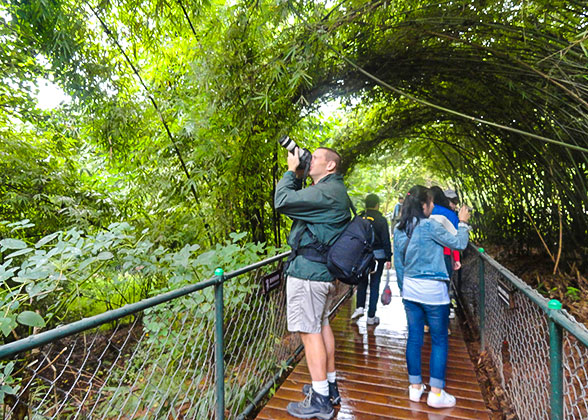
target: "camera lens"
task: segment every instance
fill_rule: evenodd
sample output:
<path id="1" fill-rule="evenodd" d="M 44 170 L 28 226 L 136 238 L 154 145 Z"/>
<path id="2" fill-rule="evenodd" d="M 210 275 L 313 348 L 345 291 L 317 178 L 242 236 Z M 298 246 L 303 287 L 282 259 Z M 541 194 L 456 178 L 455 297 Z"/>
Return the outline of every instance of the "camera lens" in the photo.
<path id="1" fill-rule="evenodd" d="M 304 179 L 307 177 L 310 167 L 312 156 L 309 150 L 305 148 L 298 148 L 299 152 L 298 154 L 299 160 L 299 164 L 297 169 L 303 171 L 303 175 Z M 295 141 L 289 138 L 290 137 L 286 135 L 281 138 L 278 141 L 281 146 L 288 150 L 288 152 L 293 153 L 298 146 Z"/>
<path id="2" fill-rule="evenodd" d="M 290 152 L 293 153 L 294 150 L 297 146 L 295 142 L 287 136 L 283 136 L 279 141 L 279 144 Z"/>

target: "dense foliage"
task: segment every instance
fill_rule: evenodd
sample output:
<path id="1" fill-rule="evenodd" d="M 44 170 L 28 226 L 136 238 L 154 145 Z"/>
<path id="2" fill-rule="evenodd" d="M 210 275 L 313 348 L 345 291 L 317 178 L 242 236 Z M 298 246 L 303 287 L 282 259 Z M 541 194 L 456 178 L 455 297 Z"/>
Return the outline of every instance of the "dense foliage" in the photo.
<path id="1" fill-rule="evenodd" d="M 324 84 L 360 96 L 362 101 L 354 118 L 341 133 L 337 143 L 345 152 L 349 163 L 375 152 L 386 156 L 415 155 L 426 157 L 423 163 L 431 170 L 452 180 L 484 216 L 478 220 L 481 236 L 491 241 L 532 247 L 543 243 L 555 263 L 559 247 L 564 246 L 564 253 L 584 252 L 588 230 L 587 203 L 588 93 L 585 74 L 588 64 L 588 19 L 586 2 L 509 2 L 467 1 L 440 4 L 401 2 L 391 8 L 380 2 L 372 2 L 331 15 L 328 42 L 339 49 L 338 59 L 348 58 Z M 398 89 L 430 104 L 418 102 L 398 93 Z M 542 140 L 520 132 L 546 137 Z M 322 23 L 310 25 L 316 31 Z"/>
<path id="2" fill-rule="evenodd" d="M 4 293 L 19 292 L 28 312 L 48 312 L 44 322 L 52 319 L 62 297 L 51 296 L 49 305 L 28 294 L 29 288 L 69 295 L 99 271 L 110 282 L 134 277 L 143 260 L 127 266 L 118 256 L 110 270 L 102 270 L 101 252 L 117 253 L 98 242 L 123 225 L 133 230 L 125 255 L 146 254 L 164 274 L 137 280 L 145 289 L 131 301 L 170 284 L 173 270 L 161 269 L 159 249 L 172 256 L 189 246 L 194 257 L 225 243 L 231 232 L 246 232 L 245 240 L 255 244 L 283 245 L 287 221 L 276 214 L 272 206 L 273 189 L 285 166 L 285 154 L 275 140 L 286 133 L 308 148 L 331 144 L 343 153 L 351 195 L 357 200 L 372 190 L 383 195 L 386 211 L 413 182 L 453 185 L 477 208 L 478 239 L 524 247 L 544 247 L 557 267 L 561 252 L 569 260 L 587 250 L 588 117 L 588 9 L 586 2 L 473 0 L 441 3 L 417 1 L 344 1 L 339 3 L 294 1 L 220 2 L 178 2 L 122 0 L 80 3 L 69 0 L 34 2 L 4 0 L 0 5 L 0 62 L 4 71 L 0 83 L 0 210 Z M 25 277 L 30 267 L 43 259 L 46 238 L 76 242 L 72 281 L 65 289 L 46 282 L 48 277 Z M 42 80 L 51 80 L 71 97 L 71 103 L 46 111 L 37 106 L 37 88 Z M 14 331 L 18 318 L 10 315 L 1 326 L 5 333 Z M 42 273 L 59 272 L 59 265 L 47 260 Z M 324 104 L 336 99 L 342 106 L 334 115 Z M 130 298 L 123 293 L 106 307 Z"/>

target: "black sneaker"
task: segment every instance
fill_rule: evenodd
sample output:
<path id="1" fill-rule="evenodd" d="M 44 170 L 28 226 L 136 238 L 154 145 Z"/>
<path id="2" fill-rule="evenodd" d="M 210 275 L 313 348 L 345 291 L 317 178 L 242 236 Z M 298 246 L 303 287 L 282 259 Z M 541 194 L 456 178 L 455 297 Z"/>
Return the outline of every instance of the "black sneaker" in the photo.
<path id="1" fill-rule="evenodd" d="M 337 381 L 333 383 L 329 382 L 329 397 L 333 406 L 338 405 L 340 404 L 341 400 L 341 398 L 338 390 Z M 304 395 L 308 395 L 308 394 L 312 388 L 312 384 L 305 384 L 303 387 L 302 391 Z"/>
<path id="2" fill-rule="evenodd" d="M 305 399 L 303 401 L 295 403 L 289 403 L 287 407 L 287 412 L 292 416 L 303 419 L 307 419 L 318 418 L 324 420 L 329 420 L 333 418 L 334 414 L 334 410 L 332 405 L 328 396 L 323 396 L 315 392 L 311 388 Z"/>

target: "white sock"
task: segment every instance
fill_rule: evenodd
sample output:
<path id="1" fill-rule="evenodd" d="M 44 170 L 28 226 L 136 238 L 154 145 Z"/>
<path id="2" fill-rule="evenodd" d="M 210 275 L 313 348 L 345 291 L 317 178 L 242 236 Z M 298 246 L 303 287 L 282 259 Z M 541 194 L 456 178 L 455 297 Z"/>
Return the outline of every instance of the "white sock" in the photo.
<path id="1" fill-rule="evenodd" d="M 312 387 L 314 391 L 323 396 L 329 396 L 329 392 L 328 381 L 326 380 L 322 381 L 312 381 Z"/>
<path id="2" fill-rule="evenodd" d="M 333 383 L 336 381 L 336 371 L 332 371 L 334 372 L 327 372 L 327 378 L 328 382 Z"/>

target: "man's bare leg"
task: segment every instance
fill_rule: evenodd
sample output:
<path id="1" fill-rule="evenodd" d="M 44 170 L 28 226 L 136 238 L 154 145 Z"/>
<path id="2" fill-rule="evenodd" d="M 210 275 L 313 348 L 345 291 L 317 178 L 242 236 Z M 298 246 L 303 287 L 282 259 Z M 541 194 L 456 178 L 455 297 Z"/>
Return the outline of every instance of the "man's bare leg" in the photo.
<path id="1" fill-rule="evenodd" d="M 327 380 L 327 352 L 323 338 L 322 333 L 316 333 L 312 334 L 308 333 L 299 333 L 303 343 L 308 367 L 312 381 L 323 381 Z M 334 352 L 334 337 L 333 339 L 333 354 Z M 333 369 L 334 367 L 334 353 L 333 355 Z"/>
<path id="2" fill-rule="evenodd" d="M 326 367 L 326 372 L 335 372 L 335 341 L 333 333 L 330 325 L 323 325 L 321 334 L 326 351 L 327 360 Z"/>
<path id="3" fill-rule="evenodd" d="M 329 396 L 329 392 L 326 367 L 327 367 L 327 353 L 321 332 L 312 334 L 307 333 L 300 333 L 301 338 L 304 346 L 308 367 L 312 380 L 312 384 L 308 391 L 304 392 L 307 396 L 303 402 L 293 402 L 288 404 L 287 409 L 288 413 L 294 417 L 306 419 L 315 418 L 327 420 L 332 419 L 334 412 L 333 406 Z"/>

